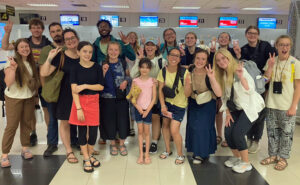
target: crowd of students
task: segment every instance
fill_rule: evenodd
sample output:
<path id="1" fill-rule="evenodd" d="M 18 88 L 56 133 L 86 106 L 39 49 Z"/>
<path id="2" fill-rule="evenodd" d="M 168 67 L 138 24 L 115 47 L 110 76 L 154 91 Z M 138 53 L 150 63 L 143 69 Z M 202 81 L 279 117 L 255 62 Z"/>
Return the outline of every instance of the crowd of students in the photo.
<path id="1" fill-rule="evenodd" d="M 79 163 L 73 152 L 72 146 L 79 146 L 83 157 L 83 168 L 85 172 L 91 172 L 102 163 L 94 156 L 100 153 L 94 150 L 99 127 L 102 144 L 109 140 L 111 156 L 128 154 L 125 141 L 129 135 L 134 135 L 134 120 L 138 129 L 139 156 L 137 160 L 137 164 L 151 164 L 150 153 L 157 153 L 157 143 L 162 132 L 165 149 L 158 157 L 163 160 L 173 154 L 170 145 L 172 141 L 175 145 L 177 156 L 174 164 L 181 165 L 185 160 L 182 137 L 179 129 L 187 110 L 187 119 L 185 145 L 187 152 L 193 152 L 193 164 L 200 164 L 218 149 L 216 145 L 229 146 L 233 155 L 225 162 L 225 166 L 232 168 L 236 173 L 243 173 L 252 169 L 247 153 L 256 153 L 259 148 L 259 141 L 262 137 L 265 119 L 267 127 L 269 157 L 261 161 L 262 165 L 275 164 L 276 171 L 286 169 L 292 143 L 295 126 L 295 116 L 300 94 L 300 62 L 289 54 L 293 45 L 292 40 L 287 34 L 277 38 L 274 49 L 268 42 L 259 38 L 259 29 L 255 26 L 249 26 L 244 33 L 248 43 L 242 47 L 236 42 L 230 47 L 231 38 L 230 33 L 223 32 L 207 46 L 196 46 L 197 34 L 192 32 L 186 33 L 184 45 L 177 45 L 175 29 L 167 28 L 163 33 L 164 41 L 141 37 L 141 46 L 136 32 L 131 32 L 126 35 L 119 33 L 120 40 L 111 35 L 112 25 L 108 20 L 98 20 L 97 27 L 100 35 L 93 44 L 80 40 L 76 31 L 70 28 L 63 29 L 59 23 L 53 22 L 48 26 L 52 42 L 42 35 L 44 28 L 43 22 L 34 18 L 29 24 L 32 37 L 19 39 L 14 43 L 8 43 L 13 23 L 8 21 L 2 43 L 2 49 L 15 51 L 15 57 L 9 57 L 5 69 L 5 101 L 7 122 L 2 141 L 1 167 L 10 167 L 9 155 L 19 123 L 22 150 L 21 155 L 26 160 L 34 158 L 29 148 L 37 143 L 34 112 L 38 96 L 42 104 L 47 126 L 47 148 L 44 153 L 44 157 L 50 157 L 57 149 L 59 133 L 67 154 L 67 161 L 71 163 Z M 266 92 L 256 92 L 256 80 L 244 66 L 250 61 L 255 62 L 266 84 Z M 131 88 L 139 88 L 141 91 L 136 101 L 127 101 L 126 96 Z M 225 124 L 225 140 L 222 135 L 223 117 L 224 111 L 226 115 Z M 58 129 L 58 119 L 61 123 Z"/>

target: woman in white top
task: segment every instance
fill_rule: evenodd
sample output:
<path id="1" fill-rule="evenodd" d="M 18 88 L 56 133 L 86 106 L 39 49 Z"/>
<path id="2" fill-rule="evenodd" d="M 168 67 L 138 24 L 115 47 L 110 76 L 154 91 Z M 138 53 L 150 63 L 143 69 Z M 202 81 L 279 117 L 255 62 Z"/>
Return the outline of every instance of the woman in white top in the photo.
<path id="1" fill-rule="evenodd" d="M 216 78 L 220 84 L 223 90 L 222 101 L 222 107 L 220 108 L 220 112 L 226 111 L 225 136 L 227 142 L 234 156 L 229 158 L 229 160 L 225 161 L 225 166 L 230 167 L 236 172 L 243 173 L 252 169 L 251 165 L 248 158 L 248 150 L 245 138 L 245 136 L 252 126 L 252 124 L 258 117 L 259 112 L 264 108 L 264 100 L 255 90 L 255 85 L 254 81 L 247 71 L 243 68 L 243 64 L 236 61 L 228 50 L 221 48 L 216 53 L 214 57 L 214 67 Z"/>
<path id="2" fill-rule="evenodd" d="M 20 123 L 20 135 L 22 150 L 21 155 L 24 159 L 28 160 L 33 158 L 32 154 L 28 148 L 30 145 L 30 140 L 31 124 L 32 118 L 35 118 L 34 111 L 35 107 L 34 96 L 36 94 L 39 83 L 39 79 L 32 52 L 29 43 L 26 39 L 18 39 L 15 45 L 15 57 L 9 57 L 4 71 L 5 73 L 5 78 L 4 80 L 7 86 L 4 93 L 5 95 L 7 123 L 4 133 L 2 141 L 2 148 L 1 167 L 9 167 L 11 166 L 10 162 L 8 158 L 8 154 L 12 146 L 17 129 Z"/>

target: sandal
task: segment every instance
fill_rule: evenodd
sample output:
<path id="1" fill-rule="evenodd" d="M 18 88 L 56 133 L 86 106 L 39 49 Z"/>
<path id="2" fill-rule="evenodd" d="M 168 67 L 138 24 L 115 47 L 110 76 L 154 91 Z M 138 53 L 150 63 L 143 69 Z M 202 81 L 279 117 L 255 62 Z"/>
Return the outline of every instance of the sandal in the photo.
<path id="1" fill-rule="evenodd" d="M 29 150 L 30 149 L 26 149 L 26 150 L 21 152 L 21 155 L 23 159 L 28 160 L 33 159 L 33 155 L 32 154 Z"/>
<path id="2" fill-rule="evenodd" d="M 85 172 L 90 173 L 94 171 L 94 169 L 91 162 L 89 161 L 91 160 L 83 160 L 83 168 Z M 90 162 L 90 164 L 87 164 L 87 162 Z"/>
<path id="3" fill-rule="evenodd" d="M 268 157 L 264 159 L 259 163 L 262 165 L 267 165 L 277 163 L 277 159 L 276 156 L 271 156 L 269 157 Z"/>
<path id="4" fill-rule="evenodd" d="M 11 165 L 8 157 L 4 158 L 1 158 L 1 166 L 2 168 L 6 168 L 11 167 Z"/>
<path id="5" fill-rule="evenodd" d="M 127 149 L 125 145 L 120 145 L 119 147 L 120 155 L 125 156 L 129 155 L 128 154 L 128 153 Z"/>
<path id="6" fill-rule="evenodd" d="M 78 163 L 78 159 L 76 157 L 73 152 L 69 152 L 71 153 L 67 153 L 66 157 L 67 155 L 67 161 L 72 164 L 77 163 Z M 70 155 L 73 155 L 74 157 L 71 156 L 70 158 Z"/>
<path id="7" fill-rule="evenodd" d="M 222 147 L 228 147 L 228 145 L 225 139 L 221 144 Z"/>
<path id="8" fill-rule="evenodd" d="M 175 164 L 178 165 L 183 164 L 185 159 L 185 156 L 177 156 L 175 160 Z"/>
<path id="9" fill-rule="evenodd" d="M 118 149 L 116 145 L 110 145 L 110 154 L 113 156 L 117 156 L 118 154 Z"/>
<path id="10" fill-rule="evenodd" d="M 222 137 L 218 136 L 216 137 L 217 145 L 219 145 L 222 141 L 223 140 Z"/>
<path id="11" fill-rule="evenodd" d="M 100 155 L 100 152 L 95 150 L 92 152 L 92 155 Z M 80 155 L 83 155 L 82 151 L 80 151 Z"/>
<path id="12" fill-rule="evenodd" d="M 280 158 L 276 164 L 274 168 L 276 170 L 281 171 L 285 169 L 288 165 L 288 164 L 285 158 Z"/>
<path id="13" fill-rule="evenodd" d="M 160 159 L 165 159 L 172 155 L 172 152 L 169 153 L 165 151 L 166 152 L 163 152 L 160 156 L 159 155 Z"/>
<path id="14" fill-rule="evenodd" d="M 151 162 L 152 162 L 150 157 L 145 157 L 145 162 L 143 163 L 147 164 L 151 164 Z"/>
<path id="15" fill-rule="evenodd" d="M 99 160 L 97 160 L 92 154 L 90 157 L 90 162 L 93 168 L 94 167 L 100 167 L 101 164 Z"/>

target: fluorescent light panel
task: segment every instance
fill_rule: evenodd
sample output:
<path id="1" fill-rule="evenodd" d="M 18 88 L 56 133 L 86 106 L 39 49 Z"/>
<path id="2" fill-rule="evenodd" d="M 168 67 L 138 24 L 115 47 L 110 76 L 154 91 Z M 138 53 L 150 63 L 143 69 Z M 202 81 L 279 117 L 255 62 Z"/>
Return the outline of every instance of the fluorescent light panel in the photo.
<path id="1" fill-rule="evenodd" d="M 56 7 L 59 5 L 55 4 L 50 4 L 44 3 L 46 4 L 42 3 L 36 3 L 38 4 L 33 3 L 29 3 L 26 5 L 30 6 L 39 7 Z"/>
<path id="2" fill-rule="evenodd" d="M 129 6 L 127 5 L 101 5 L 102 8 L 129 8 Z"/>
<path id="3" fill-rule="evenodd" d="M 200 7 L 185 7 L 181 6 L 183 7 L 173 7 L 173 9 L 200 9 Z"/>
<path id="4" fill-rule="evenodd" d="M 271 8 L 255 8 L 252 7 L 248 8 L 242 8 L 242 10 L 257 10 L 264 11 L 273 9 Z"/>

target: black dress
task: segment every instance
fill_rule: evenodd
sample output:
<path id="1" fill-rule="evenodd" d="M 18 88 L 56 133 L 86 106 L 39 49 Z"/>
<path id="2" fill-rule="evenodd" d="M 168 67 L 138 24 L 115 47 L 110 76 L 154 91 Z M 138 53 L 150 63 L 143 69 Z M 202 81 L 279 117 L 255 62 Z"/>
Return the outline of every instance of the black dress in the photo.
<path id="1" fill-rule="evenodd" d="M 75 64 L 79 63 L 80 60 L 71 58 L 64 54 L 65 58 L 64 65 L 62 69 L 64 73 L 64 76 L 61 82 L 61 87 L 57 105 L 56 115 L 57 119 L 62 120 L 69 120 L 70 112 L 71 112 L 72 102 L 73 101 L 72 96 L 70 80 L 70 75 L 73 68 Z M 56 67 L 59 67 L 61 54 L 60 53 L 52 60 L 52 65 Z"/>

